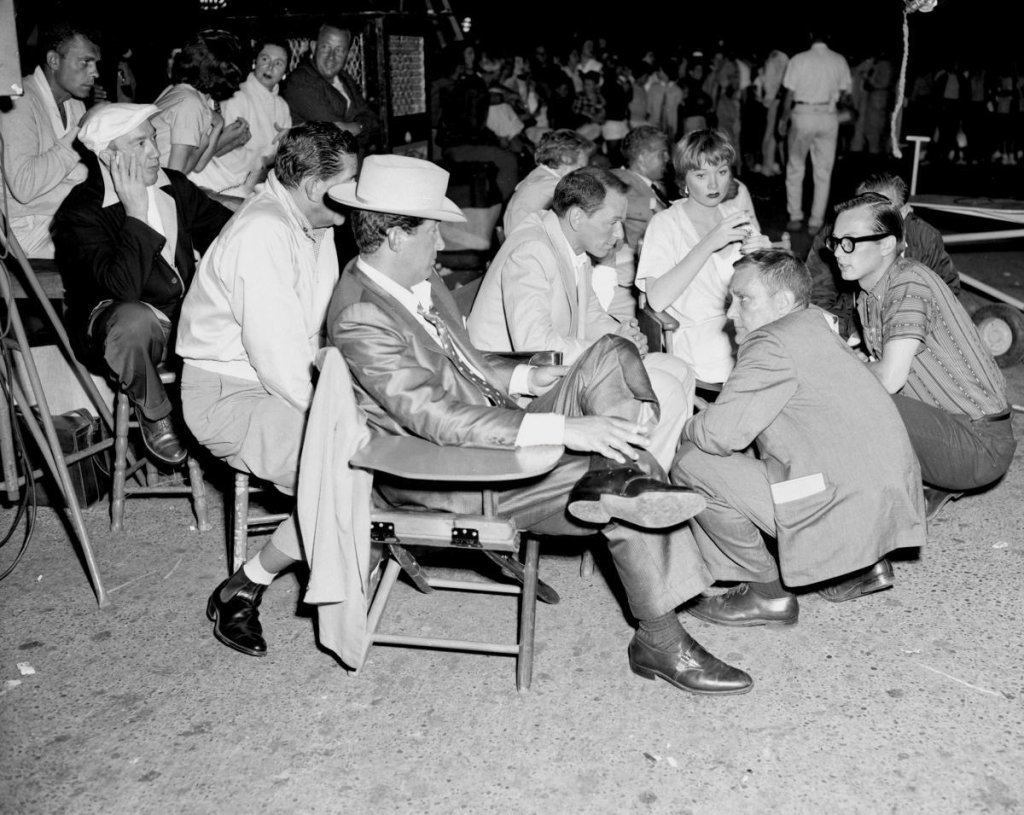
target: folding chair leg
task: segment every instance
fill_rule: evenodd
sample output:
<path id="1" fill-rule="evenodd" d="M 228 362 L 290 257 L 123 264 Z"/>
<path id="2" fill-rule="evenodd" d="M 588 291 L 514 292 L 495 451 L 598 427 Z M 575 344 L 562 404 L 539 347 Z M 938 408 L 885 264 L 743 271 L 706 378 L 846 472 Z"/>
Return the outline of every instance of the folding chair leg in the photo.
<path id="1" fill-rule="evenodd" d="M 232 550 L 231 554 L 232 574 L 242 567 L 247 559 L 249 485 L 248 476 L 244 473 L 237 472 L 234 478 L 234 494 L 232 520 Z"/>
<path id="2" fill-rule="evenodd" d="M 588 579 L 593 576 L 595 566 L 594 561 L 594 557 L 592 552 L 589 548 L 584 550 L 581 557 L 580 572 L 581 578 Z"/>
<path id="3" fill-rule="evenodd" d="M 401 571 L 401 566 L 394 558 L 386 557 L 386 565 L 375 592 L 367 614 L 366 637 L 363 658 L 364 663 L 369 650 L 373 643 L 376 632 L 392 589 Z M 354 670 L 349 673 L 355 675 L 358 671 Z"/>
<path id="4" fill-rule="evenodd" d="M 517 661 L 517 691 L 529 690 L 532 679 L 537 591 L 539 551 L 539 538 L 532 536 L 526 536 L 525 577 L 521 597 L 521 608 L 519 632 L 519 655 Z"/>
<path id="5" fill-rule="evenodd" d="M 126 493 L 126 472 L 128 448 L 128 436 L 129 406 L 127 397 L 121 393 L 116 396 L 115 417 L 114 472 L 112 489 L 111 518 L 111 529 L 116 532 L 120 532 L 123 527 L 123 521 Z"/>
<path id="6" fill-rule="evenodd" d="M 189 455 L 187 461 L 189 482 L 192 496 L 194 513 L 197 521 L 197 528 L 200 533 L 211 531 L 212 526 L 208 518 L 208 510 L 203 472 L 197 460 Z"/>

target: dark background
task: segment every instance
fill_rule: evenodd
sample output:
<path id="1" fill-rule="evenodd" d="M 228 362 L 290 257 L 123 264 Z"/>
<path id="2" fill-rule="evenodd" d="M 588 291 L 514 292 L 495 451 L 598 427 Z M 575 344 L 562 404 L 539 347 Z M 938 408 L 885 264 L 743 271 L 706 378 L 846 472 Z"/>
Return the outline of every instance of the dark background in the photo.
<path id="1" fill-rule="evenodd" d="M 889 49 L 897 57 L 902 47 L 902 0 L 792 0 L 749 2 L 742 0 L 647 2 L 625 1 L 614 4 L 544 0 L 450 0 L 455 16 L 472 18 L 472 34 L 496 50 L 531 50 L 534 43 L 543 39 L 554 52 L 564 51 L 574 39 L 604 36 L 628 60 L 653 47 L 661 52 L 709 50 L 722 40 L 742 54 L 779 48 L 791 54 L 804 48 L 808 28 L 830 31 L 835 49 L 851 57 Z M 152 4 L 129 0 L 96 0 L 90 3 L 53 0 L 15 0 L 19 41 L 24 46 L 37 22 L 67 7 L 79 14 L 86 10 L 102 32 L 107 59 L 129 42 L 139 57 L 156 61 L 191 31 L 208 26 L 232 29 L 241 17 L 256 21 L 256 25 L 276 30 L 294 17 L 315 19 L 364 11 L 426 10 L 427 3 L 374 0 L 363 2 L 328 2 L 324 0 L 225 0 L 222 11 L 201 11 L 200 0 L 167 0 Z M 934 12 L 910 14 L 912 71 L 953 59 L 994 66 L 1015 59 L 1020 36 L 1008 15 L 1016 4 L 1008 0 L 940 0 Z M 22 60 L 30 66 L 35 55 L 22 52 Z"/>

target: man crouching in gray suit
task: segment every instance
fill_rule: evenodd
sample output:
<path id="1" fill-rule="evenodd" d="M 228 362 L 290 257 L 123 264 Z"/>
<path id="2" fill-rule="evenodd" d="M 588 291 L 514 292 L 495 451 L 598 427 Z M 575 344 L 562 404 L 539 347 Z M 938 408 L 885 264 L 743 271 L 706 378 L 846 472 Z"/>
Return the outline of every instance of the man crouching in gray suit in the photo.
<path id="1" fill-rule="evenodd" d="M 684 425 L 683 441 L 671 473 L 673 482 L 691 487 L 707 496 L 709 506 L 697 516 L 697 542 L 715 579 L 741 582 L 721 595 L 702 597 L 687 610 L 696 617 L 723 625 L 740 626 L 796 623 L 799 611 L 797 598 L 785 588 L 831 581 L 819 593 L 835 603 L 892 587 L 894 574 L 885 554 L 901 547 L 919 547 L 925 543 L 924 506 L 918 464 L 900 416 L 885 389 L 832 328 L 824 311 L 809 304 L 811 278 L 804 264 L 786 252 L 759 249 L 737 262 L 730 288 L 732 301 L 727 314 L 734 324 L 739 348 L 737 364 L 716 401 Z M 778 565 L 769 553 L 762 534 L 777 539 Z M 756 458 L 742 452 L 754 444 Z"/>
<path id="2" fill-rule="evenodd" d="M 517 366 L 502 358 L 483 354 L 473 346 L 452 298 L 433 266 L 440 247 L 439 222 L 464 220 L 460 211 L 445 195 L 449 173 L 429 162 L 408 157 L 374 155 L 365 160 L 358 181 L 334 186 L 327 195 L 353 209 L 351 221 L 360 256 L 342 275 L 328 311 L 327 332 L 350 366 L 357 399 L 374 434 L 416 436 L 438 444 L 503 449 L 539 444 L 560 444 L 569 450 L 548 475 L 497 493 L 498 512 L 512 518 L 519 527 L 539 534 L 584 535 L 602 531 L 639 629 L 629 646 L 629 666 L 645 679 L 659 676 L 680 689 L 707 694 L 744 693 L 753 685 L 750 676 L 710 655 L 684 631 L 674 610 L 711 584 L 685 520 L 704 507 L 703 497 L 663 482 L 663 472 L 649 452 L 649 421 L 657 416 L 657 404 L 636 346 L 622 337 L 606 336 L 589 347 L 572 366 Z M 376 483 L 385 500 L 463 513 L 479 511 L 480 494 L 429 492 L 403 483 Z M 532 401 L 512 397 L 534 395 Z"/>

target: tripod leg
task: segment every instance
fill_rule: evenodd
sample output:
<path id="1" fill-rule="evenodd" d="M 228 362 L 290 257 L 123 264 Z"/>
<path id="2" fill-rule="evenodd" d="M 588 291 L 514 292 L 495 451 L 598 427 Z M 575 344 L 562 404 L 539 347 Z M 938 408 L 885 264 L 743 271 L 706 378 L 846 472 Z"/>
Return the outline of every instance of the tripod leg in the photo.
<path id="1" fill-rule="evenodd" d="M 18 309 L 15 304 L 6 274 L 0 274 L 0 297 L 8 305 L 10 326 L 13 331 L 39 412 L 45 444 L 40 448 L 49 451 L 49 456 L 45 456 L 55 480 L 62 491 L 68 515 L 79 542 L 100 608 L 105 607 L 110 603 L 102 582 L 81 511 L 53 423 L 48 403 L 31 352 Z M 27 418 L 31 412 L 29 404 L 25 399 L 20 403 Z"/>
<path id="2" fill-rule="evenodd" d="M 96 408 L 101 419 L 112 433 L 114 427 L 113 418 L 110 408 L 102 397 L 88 372 L 75 356 L 65 327 L 42 288 L 18 241 L 12 237 L 7 247 L 18 262 L 21 273 L 22 281 L 31 292 L 42 309 L 57 337 L 68 363 L 82 387 Z M 4 236 L 0 229 L 0 244 L 4 244 Z M 5 291 L 5 299 L 10 300 L 10 293 Z"/>

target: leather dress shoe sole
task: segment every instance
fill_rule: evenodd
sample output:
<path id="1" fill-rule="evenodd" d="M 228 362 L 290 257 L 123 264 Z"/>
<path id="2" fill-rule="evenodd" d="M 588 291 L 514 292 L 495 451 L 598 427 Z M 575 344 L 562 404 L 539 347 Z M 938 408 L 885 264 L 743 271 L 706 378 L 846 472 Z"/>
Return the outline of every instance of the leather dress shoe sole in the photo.
<path id="1" fill-rule="evenodd" d="M 658 653 L 656 650 L 639 642 L 635 635 L 628 651 L 630 669 L 637 675 L 646 679 L 653 680 L 660 678 L 676 688 L 699 695 L 719 696 L 744 694 L 752 689 L 754 682 L 750 676 L 741 670 L 729 666 L 710 654 L 697 643 L 687 636 L 689 644 L 684 653 L 675 655 L 677 661 L 673 672 L 648 664 L 640 664 L 635 653 L 643 651 Z M 678 678 L 681 673 L 684 677 L 689 671 L 680 671 L 682 660 L 687 660 L 687 667 L 695 673 L 694 680 L 699 681 L 705 674 L 718 674 L 718 680 L 734 685 L 725 684 L 720 688 L 702 687 L 697 684 L 687 684 Z M 723 673 L 729 678 L 723 679 Z"/>
<path id="2" fill-rule="evenodd" d="M 717 696 L 728 695 L 738 695 L 750 692 L 753 687 L 753 680 L 749 685 L 737 689 L 721 690 L 706 690 L 689 687 L 677 681 L 671 676 L 659 670 L 640 666 L 630 661 L 630 667 L 634 674 L 646 679 L 653 680 L 660 678 L 678 689 L 699 695 Z"/>
<path id="3" fill-rule="evenodd" d="M 836 603 L 852 600 L 870 594 L 889 589 L 894 586 L 894 576 L 891 565 L 887 561 L 883 560 L 871 567 L 862 574 L 822 589 L 818 593 L 827 601 Z"/>
<path id="4" fill-rule="evenodd" d="M 703 496 L 691 492 L 677 491 L 649 491 L 633 496 L 623 496 L 611 494 L 600 495 L 595 499 L 576 500 L 569 504 L 568 512 L 583 522 L 602 525 L 607 523 L 614 517 L 641 528 L 664 528 L 678 525 L 706 509 L 706 501 Z"/>
<path id="5" fill-rule="evenodd" d="M 258 657 L 262 657 L 266 656 L 266 650 L 257 650 L 245 647 L 227 637 L 221 632 L 220 627 L 219 609 L 215 601 L 215 597 L 220 593 L 220 586 L 208 601 L 206 613 L 209 620 L 214 622 L 213 631 L 215 638 L 223 644 L 235 650 L 250 656 Z"/>
<path id="6" fill-rule="evenodd" d="M 749 617 L 741 619 L 731 619 L 721 618 L 709 613 L 698 604 L 686 609 L 687 613 L 696 618 L 714 624 L 732 627 L 754 627 L 758 626 L 775 627 L 782 627 L 795 625 L 798 621 L 798 614 L 790 618 L 760 617 Z"/>

